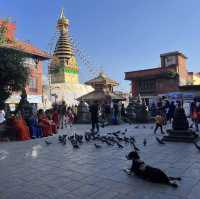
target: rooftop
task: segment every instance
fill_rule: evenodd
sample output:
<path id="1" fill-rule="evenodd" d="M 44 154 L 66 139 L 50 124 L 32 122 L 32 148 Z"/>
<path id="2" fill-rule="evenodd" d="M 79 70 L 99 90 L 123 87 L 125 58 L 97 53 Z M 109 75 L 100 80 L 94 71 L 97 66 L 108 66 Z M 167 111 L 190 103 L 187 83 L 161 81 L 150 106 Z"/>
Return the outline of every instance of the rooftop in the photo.
<path id="1" fill-rule="evenodd" d="M 139 78 L 147 76 L 153 76 L 160 75 L 160 73 L 164 72 L 173 71 L 175 68 L 175 66 L 170 66 L 166 67 L 160 67 L 147 69 L 134 71 L 126 72 L 125 73 L 125 80 L 131 80 L 133 78 Z"/>
<path id="2" fill-rule="evenodd" d="M 168 56 L 173 55 L 180 55 L 186 59 L 188 58 L 181 52 L 179 51 L 173 51 L 171 52 L 160 54 L 160 57 Z"/>
<path id="3" fill-rule="evenodd" d="M 31 44 L 26 43 L 22 41 L 18 41 L 14 42 L 10 42 L 4 45 L 1 45 L 0 48 L 7 48 L 16 50 L 21 51 L 25 53 L 39 57 L 41 59 L 50 59 L 51 57 L 47 52 L 40 50 L 41 49 L 35 47 Z"/>
<path id="4" fill-rule="evenodd" d="M 50 56 L 47 52 L 43 51 L 38 48 L 35 47 L 31 44 L 18 40 L 16 40 L 15 33 L 16 28 L 16 24 L 8 21 L 2 20 L 0 18 L 0 25 L 2 25 L 6 27 L 7 29 L 7 31 L 5 35 L 7 40 L 7 43 L 2 45 L 0 45 L 0 48 L 7 48 L 16 50 L 21 51 L 28 54 L 36 56 L 43 60 L 51 58 Z"/>
<path id="5" fill-rule="evenodd" d="M 114 86 L 117 86 L 118 84 L 118 82 L 109 78 L 108 76 L 101 72 L 98 76 L 84 83 L 90 85 L 99 83 L 102 84 L 110 84 Z"/>

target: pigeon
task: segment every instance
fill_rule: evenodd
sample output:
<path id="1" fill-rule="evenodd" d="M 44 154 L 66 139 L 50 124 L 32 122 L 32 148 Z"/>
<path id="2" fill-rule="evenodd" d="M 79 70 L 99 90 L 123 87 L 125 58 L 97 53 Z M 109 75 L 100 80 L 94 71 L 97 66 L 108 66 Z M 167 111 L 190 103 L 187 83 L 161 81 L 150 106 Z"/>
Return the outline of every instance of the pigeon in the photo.
<path id="1" fill-rule="evenodd" d="M 79 141 L 77 142 L 81 144 L 83 143 L 82 139 L 83 141 L 83 136 L 81 135 L 79 135 L 75 133 L 74 136 L 75 136 L 75 140 Z"/>
<path id="2" fill-rule="evenodd" d="M 132 136 L 130 136 L 130 142 L 135 143 L 136 141 L 134 137 Z"/>
<path id="3" fill-rule="evenodd" d="M 124 148 L 120 143 L 116 142 L 117 146 L 120 148 Z"/>
<path id="4" fill-rule="evenodd" d="M 152 126 L 149 128 L 153 129 L 155 127 Z"/>
<path id="5" fill-rule="evenodd" d="M 143 124 L 143 128 L 146 128 L 145 124 L 144 126 Z"/>
<path id="6" fill-rule="evenodd" d="M 110 146 L 112 146 L 114 145 L 109 142 L 110 141 L 105 140 L 105 143 Z"/>
<path id="7" fill-rule="evenodd" d="M 157 137 L 156 138 L 157 142 L 160 144 L 165 144 L 165 142 L 161 139 Z"/>
<path id="8" fill-rule="evenodd" d="M 129 138 L 125 136 L 124 137 L 124 141 L 125 143 L 129 143 Z"/>
<path id="9" fill-rule="evenodd" d="M 127 132 L 127 128 L 126 127 L 125 132 Z"/>
<path id="10" fill-rule="evenodd" d="M 140 149 L 135 146 L 137 145 L 133 144 L 133 147 L 135 151 L 140 151 Z"/>
<path id="11" fill-rule="evenodd" d="M 47 140 L 45 140 L 46 145 L 48 145 L 53 144 Z"/>
<path id="12" fill-rule="evenodd" d="M 138 126 L 133 127 L 136 129 L 137 129 L 140 127 Z"/>
<path id="13" fill-rule="evenodd" d="M 63 138 L 60 134 L 58 137 L 58 140 L 61 144 L 63 142 Z"/>
<path id="14" fill-rule="evenodd" d="M 102 146 L 95 143 L 94 146 L 97 148 L 101 148 Z"/>
<path id="15" fill-rule="evenodd" d="M 74 138 L 73 140 L 72 138 L 71 143 L 74 149 L 75 148 L 79 148 L 79 146 L 76 140 Z"/>
<path id="16" fill-rule="evenodd" d="M 62 141 L 63 145 L 66 145 L 66 136 L 63 136 L 63 143 Z"/>
<path id="17" fill-rule="evenodd" d="M 146 146 L 147 142 L 146 138 L 144 138 L 143 143 L 144 146 Z"/>
<path id="18" fill-rule="evenodd" d="M 195 142 L 194 141 L 194 145 L 200 152 L 200 146 Z"/>
<path id="19" fill-rule="evenodd" d="M 117 136 L 116 139 L 119 141 L 123 141 L 123 138 Z"/>

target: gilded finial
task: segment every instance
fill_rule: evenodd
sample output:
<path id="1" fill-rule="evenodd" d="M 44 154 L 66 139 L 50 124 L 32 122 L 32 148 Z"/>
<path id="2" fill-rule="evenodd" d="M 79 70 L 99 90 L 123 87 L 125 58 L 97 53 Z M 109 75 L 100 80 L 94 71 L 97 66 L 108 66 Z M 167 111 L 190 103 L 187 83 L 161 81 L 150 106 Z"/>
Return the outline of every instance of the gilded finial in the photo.
<path id="1" fill-rule="evenodd" d="M 64 7 L 62 7 L 61 12 L 59 19 L 64 19 L 65 18 L 64 13 Z"/>
<path id="2" fill-rule="evenodd" d="M 60 15 L 58 20 L 57 27 L 58 28 L 60 32 L 67 32 L 67 29 L 69 25 L 69 20 L 65 17 L 64 12 L 64 8 L 62 7 Z"/>

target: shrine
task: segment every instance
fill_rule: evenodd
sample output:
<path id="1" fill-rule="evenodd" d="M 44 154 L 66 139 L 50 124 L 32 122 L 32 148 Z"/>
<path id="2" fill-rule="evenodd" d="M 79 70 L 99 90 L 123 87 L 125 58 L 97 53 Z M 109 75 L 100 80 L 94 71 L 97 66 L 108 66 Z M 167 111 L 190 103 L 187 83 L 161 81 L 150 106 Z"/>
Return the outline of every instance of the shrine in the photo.
<path id="1" fill-rule="evenodd" d="M 59 37 L 57 41 L 53 55 L 53 58 L 49 68 L 51 72 L 50 76 L 51 82 L 50 91 L 51 89 L 51 94 L 55 95 L 56 93 L 57 97 L 57 101 L 61 101 L 65 100 L 68 105 L 76 104 L 77 103 L 76 98 L 77 98 L 93 90 L 91 86 L 86 85 L 79 82 L 79 76 L 78 78 L 79 71 L 79 67 L 77 63 L 75 55 L 73 50 L 73 46 L 70 40 L 69 32 L 68 27 L 69 29 L 69 20 L 65 17 L 64 13 L 64 9 L 62 9 L 60 16 L 57 23 L 57 28 L 59 32 Z"/>

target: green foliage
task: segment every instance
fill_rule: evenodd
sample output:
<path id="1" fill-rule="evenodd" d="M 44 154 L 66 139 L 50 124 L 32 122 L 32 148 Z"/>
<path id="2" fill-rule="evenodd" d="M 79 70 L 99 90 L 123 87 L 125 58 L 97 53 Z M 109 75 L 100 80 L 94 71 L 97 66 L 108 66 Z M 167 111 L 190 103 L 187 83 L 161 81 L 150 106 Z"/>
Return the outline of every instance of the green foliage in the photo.
<path id="1" fill-rule="evenodd" d="M 25 86 L 28 79 L 29 71 L 29 70 L 24 64 L 24 62 L 25 54 L 20 51 L 15 50 L 7 48 L 6 47 L 7 40 L 6 39 L 5 33 L 7 32 L 6 23 L 3 23 L 0 27 L 0 105 L 3 105 L 8 97 L 14 92 L 17 91 L 21 91 Z"/>
<path id="2" fill-rule="evenodd" d="M 168 72 L 164 72 L 160 75 L 163 77 L 170 78 L 174 78 L 178 77 L 178 73 L 176 72 L 170 71 L 166 71 Z"/>
<path id="3" fill-rule="evenodd" d="M 8 20 L 3 20 L 1 25 L 0 26 L 0 45 L 3 45 L 7 43 L 7 41 L 6 34 L 8 30 L 7 31 L 7 26 Z"/>

